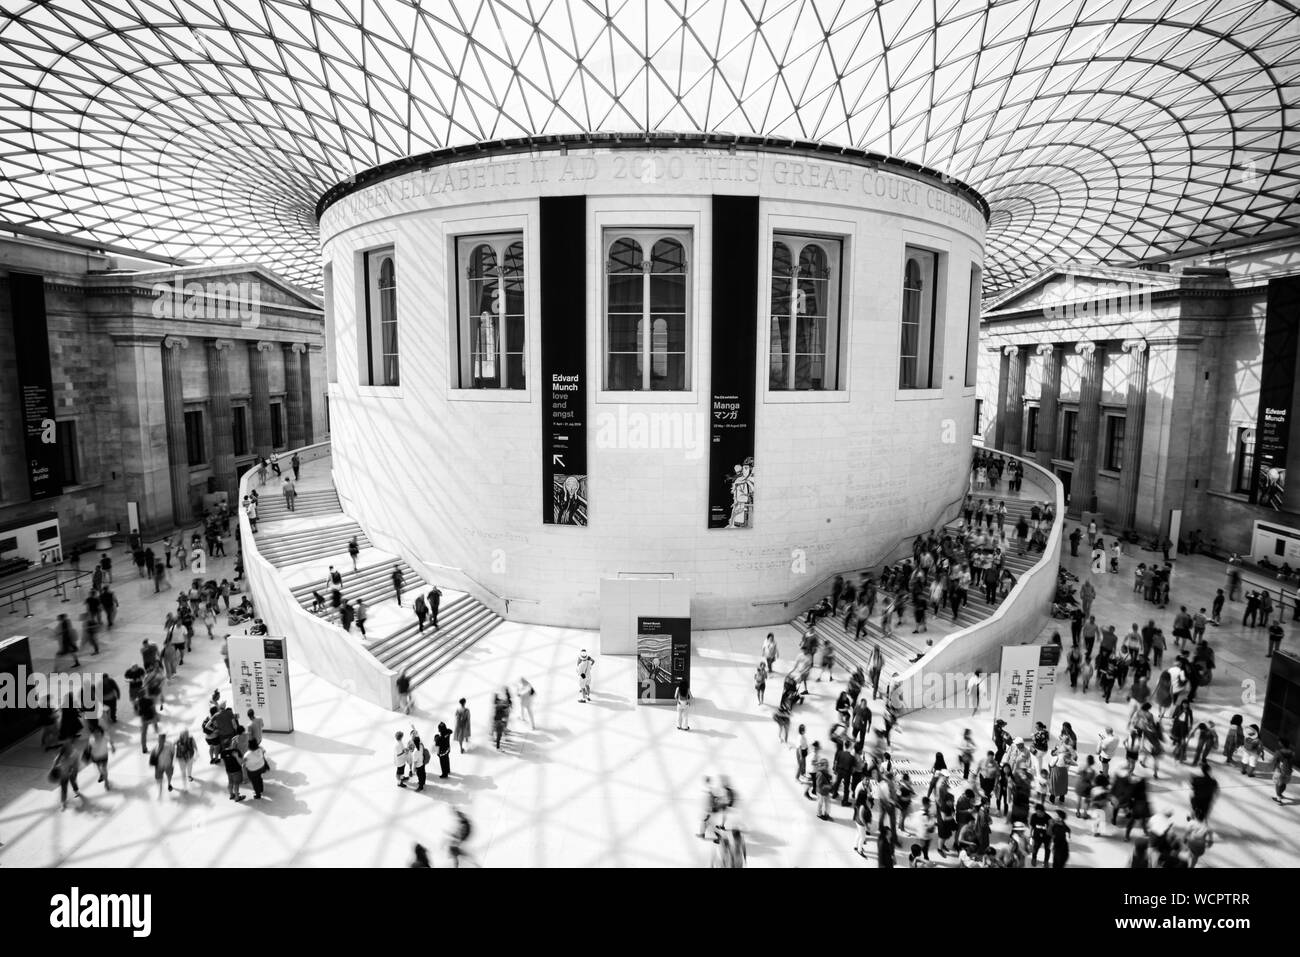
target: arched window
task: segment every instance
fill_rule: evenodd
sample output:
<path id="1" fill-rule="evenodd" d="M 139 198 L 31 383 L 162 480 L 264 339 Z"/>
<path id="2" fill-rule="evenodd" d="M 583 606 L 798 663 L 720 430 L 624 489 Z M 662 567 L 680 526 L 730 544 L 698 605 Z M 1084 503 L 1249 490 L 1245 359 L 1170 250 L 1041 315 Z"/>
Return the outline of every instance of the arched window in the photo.
<path id="1" fill-rule="evenodd" d="M 399 382 L 399 354 L 395 250 L 390 247 L 365 253 L 363 264 L 366 285 L 364 337 L 359 335 L 358 350 L 361 367 L 361 384 L 375 386 L 397 386 Z"/>
<path id="2" fill-rule="evenodd" d="M 779 234 L 774 238 L 772 254 L 769 388 L 773 390 L 834 390 L 840 388 L 841 325 L 839 313 L 840 285 L 839 269 L 843 242 L 838 239 Z"/>
<path id="3" fill-rule="evenodd" d="M 498 235 L 463 237 L 456 243 L 461 285 L 456 333 L 459 353 L 458 387 L 478 389 L 523 389 L 525 385 L 525 315 L 524 246 L 519 232 Z"/>
<path id="4" fill-rule="evenodd" d="M 940 254 L 909 245 L 905 249 L 904 264 L 899 371 L 899 389 L 927 389 L 937 387 L 941 380 L 942 337 L 937 308 L 939 302 L 937 284 Z"/>
<path id="5" fill-rule="evenodd" d="M 606 233 L 606 354 L 605 389 L 613 391 L 682 391 L 688 388 L 687 234 L 679 232 L 617 230 Z"/>

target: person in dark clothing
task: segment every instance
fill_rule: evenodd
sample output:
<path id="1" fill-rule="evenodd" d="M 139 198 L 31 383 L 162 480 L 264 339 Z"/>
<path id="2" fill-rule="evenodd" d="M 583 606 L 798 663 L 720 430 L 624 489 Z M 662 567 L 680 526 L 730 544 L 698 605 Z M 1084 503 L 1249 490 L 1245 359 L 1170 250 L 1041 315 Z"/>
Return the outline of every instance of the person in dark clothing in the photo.
<path id="1" fill-rule="evenodd" d="M 850 806 L 851 784 L 854 762 L 852 751 L 841 742 L 837 742 L 837 750 L 833 762 L 835 777 L 832 787 L 833 793 L 842 791 L 841 805 L 845 807 Z"/>
<path id="2" fill-rule="evenodd" d="M 355 613 L 355 612 L 350 602 L 344 601 L 340 609 L 341 624 L 345 631 L 350 631 Z"/>
<path id="3" fill-rule="evenodd" d="M 1082 532 L 1080 528 L 1076 527 L 1069 537 L 1072 557 L 1077 557 L 1079 544 L 1082 536 Z"/>
<path id="4" fill-rule="evenodd" d="M 433 738 L 440 766 L 440 779 L 446 779 L 450 774 L 450 762 L 449 757 L 450 753 L 451 733 L 445 723 L 439 722 L 438 731 Z"/>
<path id="5" fill-rule="evenodd" d="M 1051 867 L 1056 868 L 1065 868 L 1069 855 L 1069 839 L 1071 831 L 1066 821 L 1066 812 L 1057 810 L 1056 814 L 1058 819 L 1052 822 L 1051 831 L 1051 844 L 1050 853 L 1052 860 Z"/>
<path id="6" fill-rule="evenodd" d="M 395 566 L 392 573 L 391 578 L 399 606 L 402 606 L 403 576 L 400 567 Z"/>
<path id="7" fill-rule="evenodd" d="M 431 627 L 436 630 L 438 627 L 438 618 L 439 610 L 442 594 L 441 590 L 435 585 L 428 595 L 428 603 Z"/>
<path id="8" fill-rule="evenodd" d="M 1208 762 L 1202 762 L 1201 767 L 1201 775 L 1193 778 L 1191 782 L 1192 795 L 1191 800 L 1191 808 L 1195 819 L 1203 821 L 1208 820 L 1209 814 L 1219 790 L 1219 785 L 1212 775 Z"/>
<path id="9" fill-rule="evenodd" d="M 1045 867 L 1050 865 L 1051 847 L 1050 833 L 1051 829 L 1051 817 L 1045 810 L 1044 805 L 1040 803 L 1036 805 L 1027 822 L 1032 842 L 1031 865 L 1036 867 L 1039 849 L 1043 848 Z"/>

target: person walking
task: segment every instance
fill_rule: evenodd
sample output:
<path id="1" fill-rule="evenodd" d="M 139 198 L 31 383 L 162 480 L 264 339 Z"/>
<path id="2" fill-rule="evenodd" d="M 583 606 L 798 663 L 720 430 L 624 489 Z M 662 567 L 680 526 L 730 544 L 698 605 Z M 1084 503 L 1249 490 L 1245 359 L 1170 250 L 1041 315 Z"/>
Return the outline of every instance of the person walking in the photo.
<path id="1" fill-rule="evenodd" d="M 1267 639 L 1268 644 L 1266 657 L 1271 658 L 1278 649 L 1284 637 L 1284 630 L 1279 620 L 1274 622 L 1268 626 Z M 1264 616 L 1267 617 L 1267 611 Z"/>
<path id="2" fill-rule="evenodd" d="M 581 651 L 577 661 L 577 673 L 579 680 L 580 703 L 589 703 L 591 696 L 591 671 L 595 663 L 594 659 L 590 656 L 584 647 Z"/>
<path id="3" fill-rule="evenodd" d="M 439 587 L 435 585 L 432 590 L 428 593 L 428 604 L 430 619 L 430 624 L 433 630 L 438 630 L 438 616 L 442 593 Z"/>
<path id="4" fill-rule="evenodd" d="M 465 754 L 469 744 L 471 733 L 471 716 L 465 698 L 461 698 L 454 716 L 454 737 L 460 749 L 460 753 Z"/>
<path id="5" fill-rule="evenodd" d="M 440 764 L 440 779 L 447 779 L 450 773 L 450 751 L 452 735 L 445 723 L 439 722 L 438 730 L 434 737 L 435 750 Z"/>
<path id="6" fill-rule="evenodd" d="M 403 575 L 400 566 L 395 565 L 391 575 L 391 579 L 395 592 L 399 607 L 402 607 L 403 581 Z"/>
<path id="7" fill-rule="evenodd" d="M 773 634 L 769 632 L 764 640 L 762 647 L 762 657 L 766 663 L 768 673 L 772 675 L 774 667 L 774 663 L 778 656 L 777 644 Z"/>
<path id="8" fill-rule="evenodd" d="M 106 791 L 111 789 L 108 779 L 108 762 L 110 754 L 115 752 L 115 746 L 101 725 L 92 729 L 87 746 L 87 751 L 91 762 L 95 764 L 99 772 L 97 781 L 103 783 Z"/>
<path id="9" fill-rule="evenodd" d="M 767 666 L 765 660 L 760 660 L 756 668 L 754 679 L 757 704 L 761 706 L 764 702 L 765 689 L 768 675 Z"/>
<path id="10" fill-rule="evenodd" d="M 358 559 L 360 547 L 356 536 L 353 536 L 350 540 L 347 547 L 348 553 L 352 562 L 354 573 L 358 571 Z"/>
<path id="11" fill-rule="evenodd" d="M 675 688 L 674 697 L 676 702 L 677 718 L 677 729 L 690 731 L 689 717 L 692 700 L 688 685 L 684 682 Z"/>
<path id="12" fill-rule="evenodd" d="M 241 792 L 241 787 L 244 777 L 244 760 L 237 748 L 231 742 L 222 749 L 220 757 L 227 776 L 228 794 L 229 799 L 239 803 L 247 799 Z"/>
<path id="13" fill-rule="evenodd" d="M 365 625 L 368 615 L 368 611 L 363 598 L 359 597 L 356 602 L 355 609 L 355 621 L 363 638 L 367 637 Z"/>
<path id="14" fill-rule="evenodd" d="M 1294 749 L 1288 744 L 1283 741 L 1274 755 L 1274 768 L 1271 781 L 1275 792 L 1272 800 L 1279 805 L 1285 804 L 1285 792 L 1292 777 L 1294 766 Z"/>
<path id="15" fill-rule="evenodd" d="M 293 473 L 293 477 L 295 481 L 299 480 L 300 474 L 301 461 L 298 453 L 295 451 L 291 459 L 291 466 Z"/>
<path id="16" fill-rule="evenodd" d="M 174 745 L 168 741 L 165 733 L 159 733 L 157 739 L 155 747 L 150 755 L 149 762 L 154 770 L 154 776 L 157 783 L 158 796 L 161 800 L 163 782 L 165 777 L 168 792 L 173 791 L 172 778 L 174 769 L 175 749 Z"/>
<path id="17" fill-rule="evenodd" d="M 286 475 L 282 481 L 282 492 L 285 503 L 286 509 L 291 512 L 295 511 L 295 500 L 297 496 L 297 492 L 292 478 Z"/>
<path id="18" fill-rule="evenodd" d="M 534 699 L 536 695 L 536 690 L 527 679 L 520 677 L 517 690 L 517 699 L 519 703 L 521 717 L 526 717 L 532 730 L 536 730 L 534 715 Z"/>
<path id="19" fill-rule="evenodd" d="M 425 625 L 425 621 L 428 615 L 428 608 L 423 594 L 417 594 L 413 604 L 413 610 L 417 618 L 419 631 L 422 635 Z"/>
<path id="20" fill-rule="evenodd" d="M 188 791 L 188 784 L 195 781 L 192 774 L 193 764 L 197 754 L 197 743 L 188 730 L 181 730 L 176 742 L 174 753 L 176 762 L 179 766 L 183 789 Z"/>
<path id="21" fill-rule="evenodd" d="M 65 810 L 69 787 L 75 796 L 85 798 L 81 795 L 77 782 L 77 776 L 81 766 L 82 750 L 76 739 L 63 742 L 50 770 L 50 780 L 58 782 L 60 789 L 60 807 Z"/>
<path id="22" fill-rule="evenodd" d="M 405 669 L 398 676 L 396 680 L 396 688 L 399 698 L 399 706 L 403 713 L 409 715 L 412 708 L 412 701 L 410 679 Z"/>

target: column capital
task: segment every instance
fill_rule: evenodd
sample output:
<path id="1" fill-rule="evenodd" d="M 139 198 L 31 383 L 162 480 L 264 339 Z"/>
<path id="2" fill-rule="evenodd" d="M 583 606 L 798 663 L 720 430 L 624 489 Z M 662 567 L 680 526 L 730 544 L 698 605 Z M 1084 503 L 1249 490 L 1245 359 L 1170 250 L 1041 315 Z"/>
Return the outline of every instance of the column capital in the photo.
<path id="1" fill-rule="evenodd" d="M 276 343 L 270 341 L 262 340 L 255 343 L 255 350 L 259 352 L 272 352 L 276 347 Z"/>
<path id="2" fill-rule="evenodd" d="M 235 344 L 233 339 L 222 339 L 217 339 L 209 340 L 209 345 L 215 350 L 219 352 L 229 350 L 233 350 Z"/>
<path id="3" fill-rule="evenodd" d="M 307 344 L 302 342 L 283 343 L 285 351 L 292 353 L 299 354 L 307 352 Z"/>
<path id="4" fill-rule="evenodd" d="M 1096 351 L 1096 343 L 1088 340 L 1084 340 L 1076 343 L 1075 348 L 1076 353 L 1086 358 L 1092 357 Z"/>
<path id="5" fill-rule="evenodd" d="M 1036 354 L 1045 357 L 1050 358 L 1056 349 L 1056 345 L 1053 343 L 1040 343 L 1035 348 Z"/>
<path id="6" fill-rule="evenodd" d="M 1122 342 L 1121 347 L 1124 352 L 1139 355 L 1147 350 L 1148 344 L 1145 339 L 1130 339 Z"/>
<path id="7" fill-rule="evenodd" d="M 168 335 L 163 338 L 162 343 L 163 347 L 169 350 L 177 348 L 184 349 L 188 347 L 188 338 L 179 336 L 174 336 Z"/>
<path id="8" fill-rule="evenodd" d="M 1021 351 L 1021 347 L 1017 345 L 1005 345 L 1002 349 L 1003 354 L 1010 357 L 1016 355 Z"/>

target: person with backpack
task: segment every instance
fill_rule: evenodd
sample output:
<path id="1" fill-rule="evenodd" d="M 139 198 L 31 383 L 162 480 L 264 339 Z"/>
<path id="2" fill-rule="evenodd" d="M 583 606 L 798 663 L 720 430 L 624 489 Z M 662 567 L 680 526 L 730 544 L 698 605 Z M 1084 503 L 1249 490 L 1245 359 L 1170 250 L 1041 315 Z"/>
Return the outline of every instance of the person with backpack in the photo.
<path id="1" fill-rule="evenodd" d="M 411 736 L 411 766 L 414 770 L 417 782 L 416 792 L 424 791 L 426 783 L 426 767 L 431 757 L 429 750 L 423 744 L 417 732 L 412 727 Z"/>
<path id="2" fill-rule="evenodd" d="M 590 656 L 584 647 L 581 651 L 577 661 L 577 673 L 579 680 L 580 703 L 589 703 L 591 696 L 591 671 L 595 663 L 594 659 Z"/>
<path id="3" fill-rule="evenodd" d="M 192 775 L 193 763 L 197 754 L 197 744 L 188 730 L 182 730 L 175 744 L 174 757 L 179 766 L 183 789 L 188 791 L 188 784 L 195 781 Z"/>

